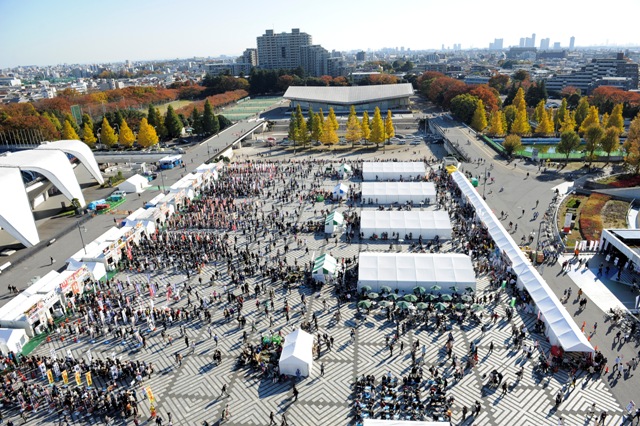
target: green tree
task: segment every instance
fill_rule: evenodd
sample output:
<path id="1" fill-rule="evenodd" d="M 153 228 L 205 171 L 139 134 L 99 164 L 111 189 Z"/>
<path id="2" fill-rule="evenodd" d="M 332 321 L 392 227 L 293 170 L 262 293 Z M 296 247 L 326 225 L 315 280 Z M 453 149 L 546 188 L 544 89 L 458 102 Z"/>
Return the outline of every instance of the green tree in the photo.
<path id="1" fill-rule="evenodd" d="M 585 132 L 585 148 L 587 153 L 587 157 L 590 167 L 594 157 L 594 153 L 599 147 L 602 139 L 604 135 L 604 130 L 598 123 L 590 125 Z M 583 124 L 587 121 L 585 120 Z"/>
<path id="2" fill-rule="evenodd" d="M 198 110 L 198 109 L 194 107 L 190 116 L 190 120 L 192 128 L 193 128 L 193 133 L 198 136 L 202 135 L 204 132 L 203 120 L 202 116 Z"/>
<path id="3" fill-rule="evenodd" d="M 329 145 L 330 146 L 338 143 L 338 137 L 334 126 L 329 118 L 323 120 L 323 130 L 320 141 L 325 145 Z"/>
<path id="4" fill-rule="evenodd" d="M 577 126 L 575 119 L 575 113 L 571 111 L 567 111 L 559 129 L 559 130 L 561 134 L 570 131 L 575 131 L 575 130 Z"/>
<path id="5" fill-rule="evenodd" d="M 155 130 L 158 137 L 164 139 L 168 133 L 164 123 L 163 117 L 162 116 L 157 108 L 154 108 L 151 103 L 148 108 L 148 112 L 147 116 L 148 124 L 152 126 Z"/>
<path id="6" fill-rule="evenodd" d="M 557 131 L 561 126 L 565 119 L 567 112 L 567 102 L 566 98 L 563 98 L 560 106 L 555 116 L 554 117 L 554 130 Z"/>
<path id="7" fill-rule="evenodd" d="M 213 111 L 213 109 L 208 99 L 204 103 L 203 120 L 203 130 L 205 135 L 212 135 L 218 133 L 220 127 L 219 122 Z"/>
<path id="8" fill-rule="evenodd" d="M 125 119 L 123 119 L 120 125 L 118 139 L 119 145 L 126 147 L 132 147 L 135 141 L 135 137 L 132 131 L 129 127 Z"/>
<path id="9" fill-rule="evenodd" d="M 85 123 L 83 127 L 83 136 L 82 140 L 91 148 L 93 148 L 94 147 L 97 140 L 89 123 Z"/>
<path id="10" fill-rule="evenodd" d="M 485 108 L 483 101 L 479 98 L 471 121 L 471 127 L 478 132 L 482 132 L 487 126 L 487 120 Z"/>
<path id="11" fill-rule="evenodd" d="M 83 115 L 82 113 L 82 123 L 81 123 L 84 130 L 85 123 L 86 125 L 87 123 L 92 130 L 94 128 L 94 124 L 91 118 L 88 114 L 84 113 Z"/>
<path id="12" fill-rule="evenodd" d="M 589 105 L 587 97 L 581 97 L 577 107 L 575 111 L 574 119 L 579 129 L 583 121 L 589 113 Z"/>
<path id="13" fill-rule="evenodd" d="M 307 129 L 311 132 L 313 128 L 313 121 L 315 114 L 312 108 L 310 106 L 307 113 L 307 120 L 306 125 L 307 123 Z"/>
<path id="14" fill-rule="evenodd" d="M 385 134 L 384 123 L 381 116 L 380 110 L 377 106 L 374 111 L 374 115 L 371 124 L 371 128 L 370 141 L 375 143 L 377 145 L 384 143 L 385 139 Z"/>
<path id="15" fill-rule="evenodd" d="M 181 136 L 183 127 L 183 123 L 171 105 L 170 104 L 167 108 L 164 120 L 165 128 L 166 126 L 168 136 L 173 139 Z"/>
<path id="16" fill-rule="evenodd" d="M 516 118 L 511 127 L 511 133 L 521 136 L 527 135 L 531 133 L 531 127 L 528 120 L 526 109 L 519 109 L 516 114 Z"/>
<path id="17" fill-rule="evenodd" d="M 70 124 L 76 133 L 76 134 L 80 134 L 80 128 L 73 117 L 70 113 L 66 113 L 64 117 L 65 122 L 66 121 L 69 121 Z"/>
<path id="18" fill-rule="evenodd" d="M 390 138 L 395 136 L 395 130 L 392 118 L 392 114 L 391 110 L 388 110 L 387 113 L 384 126 L 385 136 L 385 137 L 388 141 Z"/>
<path id="19" fill-rule="evenodd" d="M 152 146 L 158 143 L 159 139 L 154 128 L 148 122 L 146 118 L 143 118 L 140 123 L 140 126 L 138 134 L 138 145 L 144 148 Z"/>
<path id="20" fill-rule="evenodd" d="M 617 127 L 608 127 L 605 131 L 604 135 L 600 143 L 600 146 L 603 151 L 607 153 L 607 163 L 609 160 L 610 156 L 613 151 L 619 148 L 620 144 L 619 137 L 620 133 Z"/>
<path id="21" fill-rule="evenodd" d="M 579 127 L 579 133 L 584 134 L 587 130 L 587 129 L 593 125 L 600 125 L 599 115 L 597 107 L 591 106 L 585 119 L 581 123 Z"/>
<path id="22" fill-rule="evenodd" d="M 505 134 L 502 118 L 503 113 L 497 109 L 496 111 L 492 112 L 490 116 L 489 125 L 489 129 L 487 133 L 492 136 L 501 136 Z"/>
<path id="23" fill-rule="evenodd" d="M 544 107 L 543 103 L 540 119 L 536 128 L 535 133 L 545 136 L 551 135 L 554 131 L 554 126 L 548 111 Z"/>
<path id="24" fill-rule="evenodd" d="M 361 140 L 362 138 L 362 129 L 356 114 L 355 107 L 351 105 L 350 112 L 347 122 L 346 129 L 345 139 L 353 144 Z"/>
<path id="25" fill-rule="evenodd" d="M 364 111 L 363 114 L 361 121 L 362 137 L 366 142 L 370 139 L 371 131 L 368 113 L 367 111 Z"/>
<path id="26" fill-rule="evenodd" d="M 334 111 L 332 107 L 330 107 L 329 110 L 328 117 L 327 115 L 327 120 L 332 124 L 334 131 L 337 131 L 339 128 L 339 124 L 336 116 Z"/>
<path id="27" fill-rule="evenodd" d="M 455 96 L 451 101 L 450 109 L 452 113 L 455 117 L 459 119 L 466 124 L 470 124 L 473 118 L 474 112 L 477 110 L 478 98 L 475 96 L 466 93 Z"/>
<path id="28" fill-rule="evenodd" d="M 506 132 L 506 133 L 510 133 L 514 122 L 515 122 L 517 114 L 517 108 L 513 105 L 507 105 L 509 106 L 505 107 L 503 111 L 505 120 L 504 125 Z"/>
<path id="29" fill-rule="evenodd" d="M 69 121 L 70 120 L 65 120 L 63 126 L 62 135 L 62 139 L 65 140 L 78 140 L 80 139 L 78 135 Z"/>
<path id="30" fill-rule="evenodd" d="M 292 141 L 295 144 L 297 144 L 298 131 L 297 126 L 297 120 L 295 119 L 295 115 L 294 115 L 290 118 L 289 122 L 288 133 L 288 139 Z"/>
<path id="31" fill-rule="evenodd" d="M 521 139 L 518 135 L 510 134 L 504 140 L 502 144 L 503 148 L 509 157 L 515 152 L 520 152 L 523 148 Z"/>
<path id="32" fill-rule="evenodd" d="M 62 132 L 62 124 L 55 115 L 45 111 L 42 115 L 53 124 L 53 125 L 58 132 Z"/>
<path id="33" fill-rule="evenodd" d="M 640 172 L 640 113 L 631 121 L 627 135 L 627 139 L 624 145 L 625 154 L 625 163 L 629 166 L 633 168 L 636 175 Z"/>
<path id="34" fill-rule="evenodd" d="M 614 106 L 610 116 L 607 121 L 603 121 L 603 125 L 606 125 L 607 128 L 613 127 L 617 129 L 620 135 L 624 132 L 624 121 L 622 113 L 623 111 L 623 106 L 620 102 Z"/>
<path id="35" fill-rule="evenodd" d="M 118 142 L 118 138 L 113 129 L 106 118 L 103 118 L 100 134 L 100 143 L 105 145 L 110 148 L 114 146 Z"/>
<path id="36" fill-rule="evenodd" d="M 568 159 L 572 152 L 578 149 L 580 142 L 580 138 L 577 133 L 573 130 L 567 130 L 562 133 L 560 140 L 556 147 L 556 152 L 566 155 L 566 160 L 568 163 Z"/>

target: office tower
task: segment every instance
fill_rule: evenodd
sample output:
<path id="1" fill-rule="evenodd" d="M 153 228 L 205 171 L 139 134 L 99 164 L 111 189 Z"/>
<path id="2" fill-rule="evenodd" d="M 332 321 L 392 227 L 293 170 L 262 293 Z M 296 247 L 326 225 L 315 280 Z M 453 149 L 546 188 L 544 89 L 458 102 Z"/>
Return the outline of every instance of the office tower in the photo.
<path id="1" fill-rule="evenodd" d="M 571 36 L 570 39 L 569 49 L 572 50 L 575 48 L 575 37 L 573 36 Z"/>
<path id="2" fill-rule="evenodd" d="M 257 37 L 257 53 L 258 63 L 261 68 L 270 69 L 295 69 L 301 65 L 300 56 L 300 48 L 304 46 L 310 46 L 312 43 L 312 36 L 301 31 L 295 27 L 291 33 L 286 33 L 274 34 L 273 30 L 266 30 L 264 35 Z"/>
<path id="3" fill-rule="evenodd" d="M 553 47 L 554 50 L 560 50 L 561 48 L 560 42 L 554 42 Z"/>
<path id="4" fill-rule="evenodd" d="M 526 42 L 525 38 L 520 38 L 519 47 L 525 47 L 525 40 Z"/>
<path id="5" fill-rule="evenodd" d="M 327 62 L 330 56 L 329 52 L 319 45 L 300 46 L 300 64 L 307 75 L 319 77 L 320 76 L 328 74 L 327 69 Z"/>
<path id="6" fill-rule="evenodd" d="M 549 50 L 550 40 L 549 38 L 545 38 L 540 40 L 540 49 L 543 50 Z"/>

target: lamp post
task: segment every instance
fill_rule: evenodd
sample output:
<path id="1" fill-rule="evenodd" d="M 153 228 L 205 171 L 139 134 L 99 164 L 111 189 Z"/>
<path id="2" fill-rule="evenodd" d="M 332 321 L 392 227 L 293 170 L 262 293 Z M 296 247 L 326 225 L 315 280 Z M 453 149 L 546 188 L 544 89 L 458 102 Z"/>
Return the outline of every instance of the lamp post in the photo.
<path id="1" fill-rule="evenodd" d="M 542 225 L 546 223 L 544 220 L 542 220 L 539 225 L 538 233 L 537 235 L 536 242 L 535 255 L 534 264 L 537 264 L 538 255 L 539 241 Z"/>
<path id="2" fill-rule="evenodd" d="M 79 233 L 85 255 L 87 255 L 86 247 L 84 241 L 82 234 L 83 231 L 86 232 L 86 227 L 82 226 L 81 226 L 79 221 L 76 223 Z"/>
<path id="3" fill-rule="evenodd" d="M 484 175 L 483 186 L 483 199 L 486 200 L 485 191 L 486 187 L 487 175 L 487 168 L 485 167 Z"/>
<path id="4" fill-rule="evenodd" d="M 162 188 L 161 190 L 164 195 L 165 188 L 164 177 L 163 169 L 161 167 L 160 172 L 160 173 L 162 184 Z"/>

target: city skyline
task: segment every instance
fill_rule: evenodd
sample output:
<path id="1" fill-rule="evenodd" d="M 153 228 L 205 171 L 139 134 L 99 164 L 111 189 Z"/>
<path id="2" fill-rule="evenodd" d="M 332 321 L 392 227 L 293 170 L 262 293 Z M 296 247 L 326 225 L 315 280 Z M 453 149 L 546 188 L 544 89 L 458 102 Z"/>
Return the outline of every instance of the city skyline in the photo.
<path id="1" fill-rule="evenodd" d="M 596 5 L 582 2 L 579 6 L 542 0 L 527 15 L 527 22 L 515 17 L 507 1 L 498 0 L 489 6 L 469 0 L 461 0 L 453 4 L 414 0 L 404 1 L 402 8 L 390 9 L 388 3 L 378 0 L 363 2 L 342 2 L 327 0 L 322 4 L 331 25 L 313 14 L 299 12 L 299 3 L 291 0 L 282 0 L 278 5 L 267 10 L 256 0 L 245 1 L 240 12 L 234 3 L 214 3 L 203 0 L 188 0 L 178 3 L 172 0 L 126 2 L 119 0 L 110 1 L 108 8 L 99 3 L 64 0 L 59 2 L 0 0 L 0 37 L 6 41 L 0 48 L 0 68 L 35 65 L 76 64 L 161 60 L 196 57 L 237 56 L 247 48 L 256 48 L 256 38 L 272 28 L 277 34 L 296 28 L 311 35 L 315 44 L 319 44 L 330 51 L 373 50 L 402 47 L 406 50 L 437 50 L 460 44 L 462 49 L 478 48 L 486 49 L 495 38 L 504 39 L 504 47 L 518 46 L 521 38 L 537 34 L 536 48 L 544 38 L 568 48 L 571 35 L 575 37 L 577 46 L 617 46 L 640 45 L 640 34 L 631 26 L 613 24 L 623 9 L 626 16 L 640 15 L 640 1 L 621 0 L 614 11 L 598 9 L 598 20 L 611 23 L 605 31 L 594 31 L 582 23 L 592 20 Z M 549 9 L 557 16 L 571 16 L 571 21 L 550 19 Z M 240 14 L 253 9 L 256 13 Z"/>

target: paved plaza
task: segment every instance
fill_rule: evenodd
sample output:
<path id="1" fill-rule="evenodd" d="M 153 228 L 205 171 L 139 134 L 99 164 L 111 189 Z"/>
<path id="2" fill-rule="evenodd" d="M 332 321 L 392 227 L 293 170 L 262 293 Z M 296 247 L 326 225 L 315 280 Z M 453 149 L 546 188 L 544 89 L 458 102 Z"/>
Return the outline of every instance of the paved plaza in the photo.
<path id="1" fill-rule="evenodd" d="M 354 379 L 363 375 L 373 375 L 378 379 L 389 372 L 396 377 L 406 376 L 412 368 L 410 346 L 417 341 L 428 346 L 424 361 L 425 377 L 429 376 L 428 367 L 435 366 L 449 382 L 447 396 L 454 396 L 452 424 L 503 425 L 556 425 L 561 416 L 566 426 L 595 424 L 587 418 L 588 408 L 595 402 L 597 415 L 603 410 L 608 411 L 607 425 L 621 424 L 623 409 L 605 382 L 598 377 L 579 376 L 575 388 L 568 387 L 567 371 L 544 376 L 532 372 L 538 356 L 528 359 L 511 344 L 511 324 L 503 317 L 511 296 L 503 290 L 490 289 L 486 275 L 478 275 L 477 296 L 497 295 L 496 303 L 487 302 L 484 318 L 490 325 L 483 337 L 479 326 L 467 324 L 449 326 L 455 342 L 453 352 L 464 364 L 472 341 L 478 346 L 479 363 L 458 382 L 452 378 L 453 370 L 445 349 L 448 332 L 441 333 L 425 327 L 411 328 L 399 338 L 406 348 L 400 354 L 398 346 L 391 357 L 384 340 L 397 330 L 380 310 L 374 310 L 364 319 L 359 316 L 354 302 L 342 305 L 340 322 L 333 317 L 338 307 L 332 285 L 324 285 L 318 293 L 305 286 L 294 286 L 288 294 L 280 282 L 273 283 L 259 275 L 247 277 L 250 289 L 257 283 L 275 291 L 274 325 L 270 328 L 268 318 L 255 308 L 255 299 L 248 297 L 243 311 L 248 323 L 243 330 L 235 320 L 226 321 L 222 313 L 226 303 L 216 302 L 210 309 L 214 331 L 220 338 L 218 345 L 209 335 L 207 322 L 196 319 L 175 323 L 167 331 L 174 339 L 172 345 L 163 343 L 160 326 L 153 332 L 146 332 L 147 346 L 144 350 L 133 337 L 123 341 L 110 335 L 91 340 L 83 335 L 79 341 L 54 339 L 42 345 L 33 353 L 48 356 L 53 348 L 60 357 L 70 352 L 75 358 L 86 357 L 89 348 L 94 359 L 113 357 L 153 362 L 155 372 L 141 384 L 135 384 L 142 423 L 149 418 L 149 403 L 143 397 L 142 387 L 150 386 L 157 401 L 156 409 L 167 425 L 169 411 L 174 425 L 217 424 L 227 403 L 231 416 L 221 424 L 236 425 L 269 425 L 269 412 L 275 412 L 278 425 L 284 412 L 289 425 L 339 425 L 356 424 L 353 411 Z M 291 382 L 277 383 L 246 367 L 235 368 L 243 346 L 243 331 L 248 332 L 249 343 L 257 343 L 261 336 L 281 331 L 284 336 L 305 321 L 310 321 L 314 312 L 318 317 L 319 332 L 331 335 L 336 341 L 332 351 L 323 350 L 310 376 L 296 383 L 300 396 L 294 401 Z M 275 241 L 276 247 L 264 256 L 271 262 L 286 259 L 287 264 L 304 266 L 321 254 L 328 253 L 338 259 L 351 259 L 363 251 L 390 252 L 409 252 L 409 242 L 390 246 L 389 242 L 354 239 L 348 244 L 344 237 L 326 240 L 322 234 L 300 233 L 302 244 L 298 244 L 290 237 L 272 230 L 264 241 Z M 189 284 L 201 294 L 221 293 L 226 286 L 238 296 L 240 289 L 231 288 L 226 264 L 209 262 L 199 276 L 187 276 L 171 268 L 151 272 L 150 278 L 161 289 L 172 283 Z M 431 152 L 428 146 L 410 147 L 364 154 L 361 158 L 393 158 L 418 160 L 443 156 L 441 151 Z M 123 291 L 131 298 L 133 307 L 150 305 L 148 293 L 135 300 L 134 285 L 147 281 L 147 273 L 129 272 L 116 275 L 115 279 L 124 283 Z M 305 202 L 297 219 L 298 224 L 325 220 L 319 210 L 348 211 L 348 207 L 335 204 Z M 279 151 L 267 157 L 265 148 L 242 148 L 236 161 L 255 160 L 286 160 L 293 155 Z M 501 372 L 510 387 L 503 397 L 499 389 L 482 392 L 487 376 L 495 369 Z M 304 183 L 318 185 L 330 192 L 338 180 L 315 177 L 325 171 L 325 165 L 316 164 Z M 275 209 L 293 216 L 301 202 L 283 203 L 263 198 L 261 205 L 265 214 Z M 511 323 L 533 330 L 535 315 L 517 311 Z M 29 418 L 29 425 L 57 421 L 58 417 L 43 409 Z M 331 160 L 336 167 L 342 159 L 355 160 L 353 156 L 325 152 L 314 157 Z M 99 424 L 102 418 L 77 414 L 72 418 L 75 424 Z M 480 400 L 481 412 L 462 421 L 462 406 L 471 407 Z M 539 335 L 533 334 L 525 341 L 531 345 L 537 338 L 540 349 L 548 354 L 550 345 Z M 193 353 L 186 345 L 179 332 L 182 324 L 190 341 L 196 343 Z M 156 307 L 167 306 L 164 291 L 159 291 L 153 301 Z M 242 249 L 248 242 L 242 232 L 230 232 Z M 462 252 L 461 246 L 454 241 L 443 246 L 444 251 Z M 219 366 L 211 361 L 216 346 L 223 354 Z M 283 313 L 285 299 L 291 307 L 291 320 L 287 323 Z M 186 308 L 187 299 L 169 303 L 172 308 Z M 215 269 L 221 276 L 212 287 L 208 281 Z M 293 182 L 274 179 L 279 188 L 287 189 Z M 554 397 L 561 392 L 564 401 L 554 410 Z M 495 324 L 490 323 L 488 316 L 494 312 L 501 316 Z M 176 352 L 184 356 L 181 367 L 174 362 Z M 302 314 L 301 295 L 306 297 L 307 312 Z M 359 191 L 360 182 L 354 179 L 347 183 Z M 523 378 L 516 381 L 516 373 L 523 366 Z M 249 242 L 249 250 L 257 250 L 257 242 Z M 354 342 L 349 338 L 352 327 L 356 330 Z M 320 362 L 325 364 L 325 375 L 320 375 Z M 227 385 L 228 395 L 221 395 L 222 385 Z M 116 417 L 115 424 L 124 424 L 126 420 Z M 251 325 L 255 320 L 257 331 L 251 333 Z M 99 378 L 94 378 L 97 387 L 104 384 Z M 323 300 L 328 302 L 328 310 L 323 310 Z M 269 299 L 264 292 L 259 301 Z M 496 348 L 489 353 L 490 343 Z M 289 249 L 283 256 L 285 244 Z"/>

